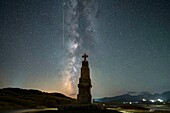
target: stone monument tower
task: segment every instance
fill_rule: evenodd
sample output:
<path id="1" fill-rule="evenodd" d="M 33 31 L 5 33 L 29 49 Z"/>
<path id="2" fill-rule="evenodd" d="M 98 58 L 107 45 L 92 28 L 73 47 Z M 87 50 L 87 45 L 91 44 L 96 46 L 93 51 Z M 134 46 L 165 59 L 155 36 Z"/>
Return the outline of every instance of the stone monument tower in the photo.
<path id="1" fill-rule="evenodd" d="M 89 56 L 85 54 L 82 56 L 84 59 L 84 61 L 82 61 L 81 74 L 80 79 L 79 77 L 79 82 L 78 86 L 79 90 L 79 94 L 77 95 L 77 99 L 80 104 L 90 104 L 91 102 L 92 97 L 91 94 L 91 87 L 92 87 L 91 83 L 90 74 L 90 70 L 88 65 L 88 61 L 85 59 Z"/>

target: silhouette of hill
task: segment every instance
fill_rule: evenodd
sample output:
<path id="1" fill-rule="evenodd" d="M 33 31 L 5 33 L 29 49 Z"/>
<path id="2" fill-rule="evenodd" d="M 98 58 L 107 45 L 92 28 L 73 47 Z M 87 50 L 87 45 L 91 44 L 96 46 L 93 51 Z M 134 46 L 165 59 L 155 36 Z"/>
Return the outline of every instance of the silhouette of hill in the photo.
<path id="1" fill-rule="evenodd" d="M 37 90 L 29 89 L 11 88 L 2 88 L 4 89 L 0 89 L 0 109 L 11 108 L 37 108 L 52 107 L 56 107 L 64 104 L 71 104 L 76 102 L 76 100 L 66 96 L 60 93 L 50 93 L 44 92 Z"/>
<path id="2" fill-rule="evenodd" d="M 170 99 L 170 91 L 167 91 L 161 94 L 156 94 L 144 93 L 137 95 L 124 94 L 119 96 L 112 97 L 108 97 L 96 99 L 94 99 L 94 101 L 99 102 L 107 102 L 105 103 L 110 102 L 108 103 L 113 102 L 138 102 L 136 101 L 140 102 L 143 101 L 144 98 L 146 101 L 153 100 L 161 99 L 165 101 L 168 101 L 169 103 Z"/>
<path id="3" fill-rule="evenodd" d="M 163 93 L 162 92 L 162 96 L 166 99 L 170 101 L 170 91 L 167 91 Z"/>

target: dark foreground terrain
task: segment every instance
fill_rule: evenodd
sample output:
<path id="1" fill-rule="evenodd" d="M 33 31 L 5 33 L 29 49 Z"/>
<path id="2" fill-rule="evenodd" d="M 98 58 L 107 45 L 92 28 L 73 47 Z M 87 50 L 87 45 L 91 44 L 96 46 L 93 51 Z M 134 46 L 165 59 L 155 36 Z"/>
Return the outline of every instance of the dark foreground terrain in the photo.
<path id="1" fill-rule="evenodd" d="M 4 89 L 0 89 L 0 109 L 18 109 L 35 108 L 56 108 L 61 105 L 70 104 L 72 104 L 76 102 L 76 100 L 66 96 L 60 93 L 48 93 L 37 90 L 29 89 L 11 88 L 2 88 Z"/>
<path id="2" fill-rule="evenodd" d="M 90 111 L 86 111 L 78 110 L 80 111 L 76 110 L 64 111 L 54 111 L 56 110 L 52 111 L 53 110 L 49 111 L 41 111 L 37 113 L 122 113 L 115 110 L 96 110 L 92 111 L 94 110 Z"/>
<path id="3" fill-rule="evenodd" d="M 77 109 L 73 109 L 69 110 L 67 108 L 63 110 L 64 109 L 59 109 L 62 107 L 60 106 L 76 105 L 77 101 L 60 93 L 48 93 L 30 89 L 30 90 L 25 89 L 13 88 L 2 88 L 4 89 L 0 89 L 0 113 L 118 113 L 125 112 L 129 110 L 132 110 L 131 113 L 170 113 L 170 108 L 169 104 L 165 105 L 140 105 L 121 105 L 113 104 L 104 106 L 110 110 L 97 110 L 89 110 L 89 107 L 82 110 Z M 149 111 L 153 109 L 155 110 L 153 111 Z"/>
<path id="4" fill-rule="evenodd" d="M 158 111 L 160 110 L 151 112 L 150 111 L 146 112 L 148 111 L 144 112 L 145 111 L 140 112 L 138 111 L 134 112 L 136 111 L 132 112 L 124 112 L 126 111 L 122 112 L 119 112 L 115 110 L 105 110 L 91 111 L 73 111 L 75 110 L 71 111 L 54 111 L 56 110 L 52 111 L 53 110 L 49 111 L 41 111 L 36 113 L 170 113 L 170 111 Z"/>

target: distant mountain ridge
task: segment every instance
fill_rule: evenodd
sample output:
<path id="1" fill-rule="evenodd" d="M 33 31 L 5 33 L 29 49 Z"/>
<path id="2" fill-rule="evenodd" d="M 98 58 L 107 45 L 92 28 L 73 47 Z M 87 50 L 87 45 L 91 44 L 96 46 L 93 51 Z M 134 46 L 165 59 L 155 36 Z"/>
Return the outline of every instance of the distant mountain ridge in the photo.
<path id="1" fill-rule="evenodd" d="M 139 101 L 137 102 L 143 101 L 144 98 L 146 101 L 152 100 L 161 99 L 165 101 L 170 101 L 170 91 L 167 91 L 161 94 L 155 94 L 145 93 L 137 95 L 124 94 L 119 96 L 110 97 L 106 97 L 102 98 L 94 99 L 94 101 L 101 102 L 135 102 Z"/>
<path id="2" fill-rule="evenodd" d="M 11 88 L 2 88 L 4 89 L 0 89 L 0 109 L 11 108 L 31 108 L 48 107 L 56 107 L 60 105 L 67 104 L 71 104 L 76 102 L 76 100 L 66 96 L 64 94 L 58 93 L 51 93 L 43 92 L 38 90 L 30 89 L 29 89 Z"/>

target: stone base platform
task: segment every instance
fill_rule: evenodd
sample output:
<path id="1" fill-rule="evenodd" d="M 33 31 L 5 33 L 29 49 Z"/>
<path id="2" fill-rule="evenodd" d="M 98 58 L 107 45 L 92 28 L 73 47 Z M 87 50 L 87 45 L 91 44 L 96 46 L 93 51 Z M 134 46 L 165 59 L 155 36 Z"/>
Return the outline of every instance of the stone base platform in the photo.
<path id="1" fill-rule="evenodd" d="M 76 110 L 84 110 L 82 111 L 86 110 L 84 111 L 98 110 L 103 110 L 106 108 L 101 104 L 76 104 L 74 105 L 70 105 L 62 106 L 58 108 L 59 112 L 60 110 L 63 111 Z"/>

